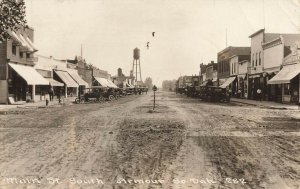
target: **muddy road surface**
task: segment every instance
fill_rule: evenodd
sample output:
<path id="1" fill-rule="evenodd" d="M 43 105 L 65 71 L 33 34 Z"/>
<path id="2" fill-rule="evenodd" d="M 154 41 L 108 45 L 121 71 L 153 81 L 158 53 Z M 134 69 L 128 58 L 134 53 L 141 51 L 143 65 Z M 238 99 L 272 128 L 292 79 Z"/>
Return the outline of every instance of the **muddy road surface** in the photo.
<path id="1" fill-rule="evenodd" d="M 86 104 L 10 111 L 7 115 L 0 115 L 0 189 L 35 188 L 75 189 L 84 188 L 123 189 L 132 188 L 149 189 L 158 188 L 177 189 L 181 188 L 210 189 L 244 189 L 300 189 L 300 116 L 298 111 L 269 109 L 237 105 L 232 103 L 226 104 L 222 103 L 218 104 L 208 103 L 167 92 L 157 92 L 157 108 L 152 112 L 152 94 L 123 97 L 116 101 L 100 104 Z"/>

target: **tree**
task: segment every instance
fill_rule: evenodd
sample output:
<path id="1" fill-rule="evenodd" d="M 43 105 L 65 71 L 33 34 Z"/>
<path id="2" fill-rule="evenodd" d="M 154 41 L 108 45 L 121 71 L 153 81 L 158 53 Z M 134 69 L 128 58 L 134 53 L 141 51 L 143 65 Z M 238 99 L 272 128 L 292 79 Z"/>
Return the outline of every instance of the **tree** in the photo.
<path id="1" fill-rule="evenodd" d="M 0 41 L 4 41 L 10 38 L 9 30 L 10 31 L 16 31 L 20 29 L 20 28 L 24 28 L 27 27 L 26 24 L 27 23 L 26 18 L 25 7 L 26 9 L 25 2 L 22 0 L 0 0 Z"/>
<path id="2" fill-rule="evenodd" d="M 151 77 L 147 77 L 145 80 L 145 82 L 144 82 L 146 86 L 149 90 L 151 90 L 153 86 L 153 83 L 151 82 L 153 82 Z"/>
<path id="3" fill-rule="evenodd" d="M 176 85 L 175 87 L 176 83 L 176 80 L 165 80 L 162 82 L 162 86 L 163 90 L 168 91 L 175 91 Z"/>

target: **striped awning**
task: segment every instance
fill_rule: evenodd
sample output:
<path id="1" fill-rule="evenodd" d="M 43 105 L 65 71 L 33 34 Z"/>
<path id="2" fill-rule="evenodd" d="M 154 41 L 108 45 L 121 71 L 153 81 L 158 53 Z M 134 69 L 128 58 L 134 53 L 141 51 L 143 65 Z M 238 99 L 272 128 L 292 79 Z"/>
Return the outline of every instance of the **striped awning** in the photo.
<path id="1" fill-rule="evenodd" d="M 55 80 L 52 78 L 45 78 L 50 82 L 48 83 L 52 86 L 64 86 L 64 83 L 58 82 L 60 81 Z"/>
<path id="2" fill-rule="evenodd" d="M 55 70 L 55 72 L 58 76 L 64 83 L 67 87 L 72 87 L 74 88 L 79 87 L 79 86 L 73 78 L 72 80 L 72 78 L 68 72 L 67 71 Z"/>
<path id="3" fill-rule="evenodd" d="M 77 83 L 78 85 L 83 86 L 89 87 L 88 83 L 83 80 L 76 72 L 72 71 L 73 72 L 69 71 L 68 72 L 71 76 Z"/>
<path id="4" fill-rule="evenodd" d="M 292 64 L 294 65 L 289 65 L 285 66 L 280 70 L 278 74 L 276 74 L 273 78 L 268 81 L 268 84 L 277 84 L 290 83 L 291 80 L 297 76 L 300 72 L 300 64 Z"/>
<path id="5" fill-rule="evenodd" d="M 12 69 L 16 71 L 18 75 L 19 75 L 25 80 L 28 85 L 49 85 L 49 81 L 47 80 L 41 75 L 31 66 L 23 65 L 21 64 L 9 63 L 9 65 Z"/>
<path id="6" fill-rule="evenodd" d="M 98 77 L 94 77 L 97 82 L 102 86 L 105 87 L 109 87 L 107 81 L 107 79 Z"/>
<path id="7" fill-rule="evenodd" d="M 236 78 L 237 77 L 230 77 L 224 82 L 226 83 L 224 83 L 219 87 L 224 88 L 225 88 L 233 82 Z"/>

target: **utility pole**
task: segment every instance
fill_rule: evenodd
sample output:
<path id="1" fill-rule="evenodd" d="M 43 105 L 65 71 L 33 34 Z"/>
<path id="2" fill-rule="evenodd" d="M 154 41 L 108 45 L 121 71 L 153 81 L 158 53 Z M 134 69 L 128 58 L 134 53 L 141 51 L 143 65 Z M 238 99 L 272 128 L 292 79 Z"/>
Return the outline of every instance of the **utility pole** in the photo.
<path id="1" fill-rule="evenodd" d="M 226 29 L 226 49 L 227 47 L 227 27 Z"/>

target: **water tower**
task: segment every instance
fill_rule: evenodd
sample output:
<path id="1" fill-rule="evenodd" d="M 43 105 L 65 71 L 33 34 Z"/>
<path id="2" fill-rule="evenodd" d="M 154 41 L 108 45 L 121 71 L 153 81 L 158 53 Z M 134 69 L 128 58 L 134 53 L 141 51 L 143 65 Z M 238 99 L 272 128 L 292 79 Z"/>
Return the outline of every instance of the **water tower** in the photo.
<path id="1" fill-rule="evenodd" d="M 133 66 L 132 70 L 133 72 L 133 76 L 135 76 L 135 85 L 141 85 L 143 83 L 142 78 L 141 72 L 140 59 L 140 49 L 136 48 L 133 51 L 133 58 L 134 58 L 133 62 Z"/>

